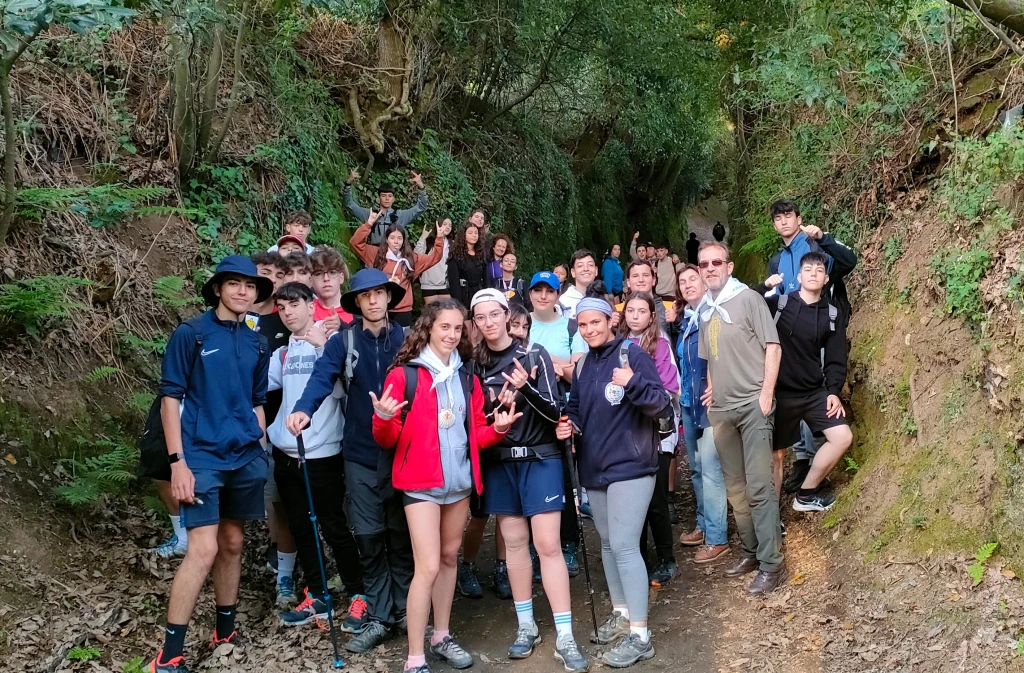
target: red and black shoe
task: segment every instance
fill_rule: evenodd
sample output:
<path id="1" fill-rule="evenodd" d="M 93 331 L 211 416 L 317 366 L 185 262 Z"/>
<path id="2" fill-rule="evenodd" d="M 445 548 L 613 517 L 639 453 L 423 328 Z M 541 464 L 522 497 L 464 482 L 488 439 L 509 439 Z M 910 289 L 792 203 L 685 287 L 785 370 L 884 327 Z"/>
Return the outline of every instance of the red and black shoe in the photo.
<path id="1" fill-rule="evenodd" d="M 224 638 L 220 638 L 214 629 L 209 646 L 209 650 L 215 650 L 219 645 L 227 644 L 240 645 L 240 640 L 237 631 L 233 631 L 230 635 Z"/>
<path id="2" fill-rule="evenodd" d="M 157 655 L 155 659 L 151 661 L 146 669 L 147 673 L 189 673 L 187 668 L 184 664 L 184 660 L 182 656 L 178 656 L 173 658 L 168 661 L 162 661 L 163 651 L 161 650 Z"/>

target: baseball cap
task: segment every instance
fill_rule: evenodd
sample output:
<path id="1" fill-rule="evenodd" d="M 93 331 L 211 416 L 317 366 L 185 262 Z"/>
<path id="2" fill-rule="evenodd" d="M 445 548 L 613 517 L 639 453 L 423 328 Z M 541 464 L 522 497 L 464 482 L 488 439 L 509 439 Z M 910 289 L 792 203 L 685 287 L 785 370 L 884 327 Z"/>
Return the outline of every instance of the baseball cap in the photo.
<path id="1" fill-rule="evenodd" d="M 560 287 L 560 282 L 557 276 L 552 271 L 539 271 L 534 274 L 530 283 L 530 290 L 540 284 L 545 284 L 547 285 L 556 291 L 558 291 Z"/>
<path id="2" fill-rule="evenodd" d="M 489 288 L 478 291 L 472 298 L 470 305 L 470 311 L 478 304 L 490 301 L 494 301 L 500 304 L 507 309 L 508 303 L 504 293 L 494 288 Z"/>
<path id="3" fill-rule="evenodd" d="M 304 240 L 300 237 L 295 235 L 288 234 L 283 236 L 278 239 L 277 243 L 278 249 L 285 243 L 291 242 L 296 244 L 300 246 L 305 251 L 305 244 Z"/>

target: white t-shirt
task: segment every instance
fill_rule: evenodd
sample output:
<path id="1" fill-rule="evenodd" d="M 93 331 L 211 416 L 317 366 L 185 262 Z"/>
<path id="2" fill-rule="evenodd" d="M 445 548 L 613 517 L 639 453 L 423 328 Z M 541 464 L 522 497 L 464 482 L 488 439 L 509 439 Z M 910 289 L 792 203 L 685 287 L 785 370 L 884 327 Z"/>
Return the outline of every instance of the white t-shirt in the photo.
<path id="1" fill-rule="evenodd" d="M 559 303 L 562 307 L 562 315 L 568 318 L 575 318 L 576 307 L 578 303 L 584 296 L 573 284 L 560 296 Z"/>

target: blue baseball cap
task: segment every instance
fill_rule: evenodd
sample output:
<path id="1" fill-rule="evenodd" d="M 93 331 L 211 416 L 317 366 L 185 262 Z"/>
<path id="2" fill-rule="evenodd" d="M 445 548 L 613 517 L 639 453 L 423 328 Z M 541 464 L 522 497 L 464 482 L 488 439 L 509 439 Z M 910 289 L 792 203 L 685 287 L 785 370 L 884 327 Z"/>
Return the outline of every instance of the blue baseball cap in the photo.
<path id="1" fill-rule="evenodd" d="M 547 285 L 557 292 L 560 288 L 561 283 L 556 275 L 550 271 L 539 271 L 534 274 L 529 285 L 531 290 L 539 284 L 545 284 Z"/>

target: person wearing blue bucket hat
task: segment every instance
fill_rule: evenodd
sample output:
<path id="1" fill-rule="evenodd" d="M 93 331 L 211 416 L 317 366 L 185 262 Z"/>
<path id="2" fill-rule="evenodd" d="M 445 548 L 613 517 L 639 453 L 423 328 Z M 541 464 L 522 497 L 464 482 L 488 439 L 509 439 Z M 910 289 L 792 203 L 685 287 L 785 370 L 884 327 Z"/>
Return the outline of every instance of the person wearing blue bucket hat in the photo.
<path id="1" fill-rule="evenodd" d="M 179 673 L 185 670 L 182 654 L 187 626 L 206 579 L 212 569 L 217 608 L 212 644 L 236 643 L 235 608 L 239 585 L 244 521 L 264 519 L 263 491 L 269 464 L 262 443 L 266 426 L 263 406 L 266 400 L 270 355 L 266 338 L 248 328 L 243 319 L 254 303 L 265 301 L 274 290 L 270 279 L 260 276 L 254 263 L 248 258 L 236 255 L 223 258 L 201 293 L 210 310 L 178 326 L 169 340 L 162 365 L 160 413 L 171 472 L 171 496 L 180 502 L 180 521 L 188 533 L 188 549 L 171 586 L 164 646 L 147 669 L 155 673 Z"/>
<path id="2" fill-rule="evenodd" d="M 355 636 L 344 647 L 354 653 L 368 653 L 388 638 L 396 628 L 404 628 L 407 597 L 413 574 L 412 546 L 400 492 L 394 489 L 391 479 L 391 452 L 383 450 L 365 428 L 373 413 L 371 394 L 381 396 L 386 374 L 404 340 L 404 328 L 388 319 L 388 313 L 403 300 L 407 291 L 377 268 L 364 268 L 351 277 L 350 290 L 341 296 L 341 307 L 354 316 L 353 323 L 328 339 L 302 394 L 286 420 L 286 427 L 297 436 L 339 383 L 347 394 L 345 406 L 346 428 L 342 440 L 344 480 L 326 479 L 323 484 L 326 498 L 341 500 L 348 493 L 348 522 L 357 543 L 365 593 L 352 596 L 342 630 Z M 327 605 L 321 589 L 311 589 L 305 601 L 293 611 L 280 615 L 282 623 L 292 626 L 326 617 Z M 318 484 L 312 484 L 316 501 Z M 320 481 L 316 475 L 311 474 L 311 481 Z"/>

